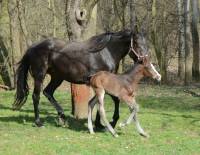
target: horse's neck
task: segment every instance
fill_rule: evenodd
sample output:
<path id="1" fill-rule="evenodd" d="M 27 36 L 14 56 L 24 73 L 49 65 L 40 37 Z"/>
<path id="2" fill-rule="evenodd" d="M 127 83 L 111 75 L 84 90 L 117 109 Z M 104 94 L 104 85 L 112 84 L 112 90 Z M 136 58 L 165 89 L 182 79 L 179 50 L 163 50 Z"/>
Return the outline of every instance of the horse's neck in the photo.
<path id="1" fill-rule="evenodd" d="M 129 48 L 128 43 L 124 42 L 111 42 L 109 46 L 108 44 L 109 48 L 108 46 L 110 52 L 112 56 L 115 61 L 116 64 L 119 64 L 120 62 L 128 53 Z"/>

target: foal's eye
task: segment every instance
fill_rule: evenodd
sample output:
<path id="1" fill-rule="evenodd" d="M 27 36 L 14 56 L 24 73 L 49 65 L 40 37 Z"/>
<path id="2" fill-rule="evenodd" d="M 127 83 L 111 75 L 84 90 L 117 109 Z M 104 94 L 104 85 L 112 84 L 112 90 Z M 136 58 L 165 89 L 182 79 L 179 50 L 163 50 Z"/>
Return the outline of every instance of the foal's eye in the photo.
<path id="1" fill-rule="evenodd" d="M 153 66 L 156 67 L 157 67 L 157 64 L 156 63 L 152 63 Z"/>

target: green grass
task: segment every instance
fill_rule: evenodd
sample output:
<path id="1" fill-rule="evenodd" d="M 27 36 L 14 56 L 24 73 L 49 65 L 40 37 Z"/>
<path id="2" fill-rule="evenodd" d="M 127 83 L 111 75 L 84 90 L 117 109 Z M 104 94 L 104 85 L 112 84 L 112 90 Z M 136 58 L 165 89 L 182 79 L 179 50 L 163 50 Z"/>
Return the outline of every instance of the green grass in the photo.
<path id="1" fill-rule="evenodd" d="M 70 114 L 71 110 L 70 97 L 69 93 L 62 91 L 58 91 L 55 95 L 58 100 L 65 109 L 65 113 L 70 121 L 69 126 L 65 128 L 56 126 L 55 119 L 57 116 L 55 110 L 49 103 L 45 97 L 41 96 L 40 111 L 41 117 L 45 124 L 44 128 L 33 127 L 33 108 L 30 94 L 27 102 L 23 107 L 21 111 L 11 111 L 11 105 L 13 101 L 14 92 L 0 92 L 0 154 L 6 155 L 9 154 L 29 154 L 42 155 L 46 154 L 51 155 L 57 154 L 88 155 L 118 154 L 157 155 L 185 155 L 195 155 L 200 154 L 200 98 L 194 97 L 184 93 L 182 88 L 158 87 L 142 86 L 138 93 L 137 101 L 140 105 L 139 118 L 143 127 L 151 137 L 146 139 L 138 135 L 133 124 L 121 129 L 117 125 L 116 130 L 119 135 L 119 138 L 114 138 L 109 132 L 98 132 L 94 135 L 89 135 L 87 128 L 87 120 L 76 121 Z M 127 106 L 125 104 L 121 104 L 120 111 L 120 122 L 127 118 L 129 114 Z M 108 96 L 106 99 L 106 108 L 108 117 L 110 120 L 113 112 L 113 104 Z M 199 89 L 195 89 L 195 91 L 199 91 Z"/>

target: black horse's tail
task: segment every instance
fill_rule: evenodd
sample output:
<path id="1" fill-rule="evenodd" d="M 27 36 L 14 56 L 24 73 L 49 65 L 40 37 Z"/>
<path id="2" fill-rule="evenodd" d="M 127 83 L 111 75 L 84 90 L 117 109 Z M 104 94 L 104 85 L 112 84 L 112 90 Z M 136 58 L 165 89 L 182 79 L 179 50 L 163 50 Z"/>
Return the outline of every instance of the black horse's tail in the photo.
<path id="1" fill-rule="evenodd" d="M 27 51 L 19 63 L 18 70 L 17 68 L 16 76 L 17 80 L 16 85 L 17 88 L 16 89 L 15 100 L 13 104 L 13 110 L 18 110 L 23 106 L 27 99 L 29 92 L 29 90 L 27 80 L 28 72 L 30 64 L 29 62 L 29 58 L 28 56 L 29 52 Z"/>

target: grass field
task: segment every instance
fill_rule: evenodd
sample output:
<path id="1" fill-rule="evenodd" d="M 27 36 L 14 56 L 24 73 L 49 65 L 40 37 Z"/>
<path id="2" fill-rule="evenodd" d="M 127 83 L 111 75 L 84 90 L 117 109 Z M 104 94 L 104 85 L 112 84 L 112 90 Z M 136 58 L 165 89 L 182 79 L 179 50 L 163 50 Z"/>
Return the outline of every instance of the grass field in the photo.
<path id="1" fill-rule="evenodd" d="M 56 92 L 55 96 L 61 103 L 65 110 L 65 114 L 68 116 L 69 126 L 65 128 L 56 126 L 55 118 L 57 116 L 55 111 L 44 96 L 41 96 L 40 112 L 42 120 L 44 121 L 45 127 L 41 128 L 33 127 L 33 108 L 30 94 L 27 102 L 24 106 L 21 111 L 11 111 L 11 105 L 13 101 L 14 92 L 0 92 L 0 154 L 5 155 L 9 154 L 22 155 L 26 154 L 35 155 L 41 154 L 42 155 L 66 154 L 79 155 L 92 155 L 96 154 L 102 155 L 106 154 L 111 155 L 121 155 L 125 154 L 148 155 L 200 155 L 200 98 L 192 96 L 183 92 L 183 88 L 178 87 L 174 88 L 154 86 L 142 86 L 139 91 L 137 99 L 140 106 L 139 118 L 143 127 L 151 137 L 146 139 L 138 135 L 133 124 L 130 125 L 124 128 L 116 127 L 116 130 L 119 135 L 119 138 L 114 138 L 109 132 L 96 132 L 95 136 L 88 133 L 86 120 L 74 120 L 70 114 L 71 110 L 70 97 L 69 93 L 62 91 Z M 120 118 L 119 122 L 123 121 L 129 115 L 128 108 L 123 104 L 121 104 L 120 111 Z M 113 111 L 113 104 L 108 96 L 106 99 L 106 108 L 108 117 L 111 119 Z M 199 89 L 193 90 L 199 92 Z"/>

